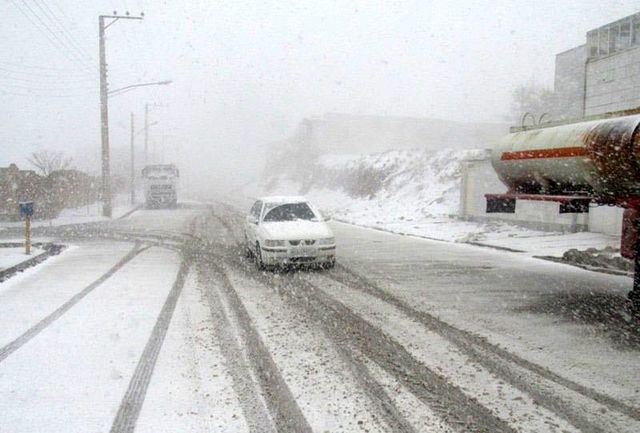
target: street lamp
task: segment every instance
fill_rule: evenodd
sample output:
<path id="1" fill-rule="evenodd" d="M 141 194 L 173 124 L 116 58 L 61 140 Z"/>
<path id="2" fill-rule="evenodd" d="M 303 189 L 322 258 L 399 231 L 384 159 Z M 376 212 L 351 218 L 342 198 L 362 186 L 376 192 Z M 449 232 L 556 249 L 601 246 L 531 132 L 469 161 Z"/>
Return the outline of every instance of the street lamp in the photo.
<path id="1" fill-rule="evenodd" d="M 114 90 L 108 91 L 107 94 L 110 97 L 116 96 L 120 94 L 125 93 L 135 88 L 148 86 L 161 85 L 168 85 L 172 83 L 172 80 L 165 80 L 161 81 L 145 83 L 142 83 L 125 86 Z"/>

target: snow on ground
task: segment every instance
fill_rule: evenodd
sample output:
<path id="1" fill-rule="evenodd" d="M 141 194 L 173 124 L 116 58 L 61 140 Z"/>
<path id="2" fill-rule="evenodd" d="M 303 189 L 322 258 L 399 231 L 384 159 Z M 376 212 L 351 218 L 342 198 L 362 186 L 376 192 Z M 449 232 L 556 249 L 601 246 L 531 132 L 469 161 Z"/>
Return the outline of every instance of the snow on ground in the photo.
<path id="1" fill-rule="evenodd" d="M 25 247 L 5 247 L 0 244 L 0 270 L 2 270 L 18 264 L 24 261 L 33 258 L 45 251 L 36 247 L 32 247 L 30 255 L 25 254 Z"/>
<path id="2" fill-rule="evenodd" d="M 40 264 L 14 276 L 0 285 L 0 316 L 2 320 L 0 331 L 0 346 L 3 346 L 19 336 L 88 285 L 97 279 L 133 248 L 130 243 L 118 242 L 83 242 L 69 245 L 60 255 L 52 257 Z"/>
<path id="3" fill-rule="evenodd" d="M 62 210 L 58 217 L 52 219 L 32 221 L 32 227 L 53 226 L 57 226 L 102 221 L 108 221 L 108 220 L 121 217 L 135 208 L 135 205 L 129 204 L 129 194 L 122 194 L 114 197 L 112 212 L 112 218 L 107 218 L 102 215 L 102 204 L 98 202 L 88 205 L 75 208 L 69 208 Z M 24 222 L 6 222 L 2 221 L 0 224 L 0 231 L 4 228 L 12 228 L 24 226 Z"/>
<path id="4" fill-rule="evenodd" d="M 402 344 L 414 356 L 427 366 L 446 376 L 449 381 L 459 387 L 472 397 L 476 399 L 508 422 L 519 432 L 537 432 L 552 431 L 556 429 L 547 424 L 548 419 L 561 426 L 561 432 L 576 432 L 575 428 L 545 409 L 538 406 L 534 399 L 508 384 L 501 383 L 499 379 L 480 366 L 476 365 L 456 347 L 440 335 L 424 328 L 397 309 L 384 304 L 369 295 L 352 289 L 344 285 L 337 285 L 322 275 L 310 275 L 314 280 L 320 283 L 325 290 L 363 316 L 368 322 L 377 327 Z M 428 428 L 429 423 L 434 423 L 431 418 L 417 423 L 422 432 Z M 425 414 L 425 408 L 420 408 L 417 413 Z"/>
<path id="5" fill-rule="evenodd" d="M 235 272 L 230 268 L 226 267 L 231 283 L 244 289 L 237 292 L 247 310 L 255 322 L 253 323 L 283 375 L 304 416 L 314 431 L 320 432 L 331 431 L 368 431 L 373 433 L 385 431 L 384 426 L 377 418 L 373 404 L 359 389 L 356 381 L 349 372 L 349 368 L 335 349 L 319 330 L 314 328 L 280 298 L 267 289 Z"/>
<path id="6" fill-rule="evenodd" d="M 2 427 L 12 432 L 101 432 L 108 431 L 164 301 L 176 275 L 179 263 L 175 253 L 155 248 L 142 253 L 30 341 L 0 364 L 0 395 L 8 397 L 1 399 Z M 28 315 L 40 318 L 54 308 L 56 292 L 71 286 L 65 275 L 58 273 L 57 279 L 51 271 L 45 278 L 32 279 L 32 285 L 24 283 L 12 289 L 16 301 L 23 301 L 13 309 L 12 318 L 32 311 L 32 303 L 26 301 L 36 299 L 39 311 L 46 300 L 46 311 Z M 84 269 L 83 276 L 94 272 L 96 260 L 92 260 L 92 269 Z M 38 299 L 38 292 L 49 291 L 45 299 Z M 15 320 L 6 315 L 3 323 L 10 324 Z M 47 287 L 36 288 L 47 282 Z M 65 265 L 67 277 L 70 268 Z M 3 295 L 12 295 L 4 290 Z"/>
<path id="7" fill-rule="evenodd" d="M 264 183 L 270 187 L 260 186 L 245 190 L 246 194 L 254 197 L 262 195 L 294 195 L 303 194 L 326 214 L 338 221 L 396 233 L 452 242 L 471 243 L 521 251 L 538 256 L 560 256 L 570 248 L 584 249 L 591 248 L 619 247 L 619 237 L 589 232 L 572 233 L 537 231 L 498 221 L 478 222 L 460 220 L 457 216 L 460 198 L 461 167 L 465 160 L 477 158 L 484 154 L 484 150 L 443 151 L 433 152 L 415 150 L 411 151 L 394 151 L 369 155 L 323 155 L 311 170 L 311 181 L 300 182 L 285 174 L 269 179 Z"/>
<path id="8" fill-rule="evenodd" d="M 211 320 L 209 311 L 201 301 L 202 295 L 193 270 L 187 279 L 181 296 L 179 300 L 154 372 L 135 431 L 140 433 L 175 432 L 203 432 L 201 431 L 240 433 L 249 431 L 238 397 L 233 388 L 232 380 L 220 348 L 212 335 L 217 332 Z"/>

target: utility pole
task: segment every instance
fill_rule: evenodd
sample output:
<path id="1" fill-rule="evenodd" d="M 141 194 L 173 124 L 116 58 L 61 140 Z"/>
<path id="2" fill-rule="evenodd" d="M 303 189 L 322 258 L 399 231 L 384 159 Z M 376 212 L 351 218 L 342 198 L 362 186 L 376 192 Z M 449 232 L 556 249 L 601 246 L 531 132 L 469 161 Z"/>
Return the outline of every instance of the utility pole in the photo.
<path id="1" fill-rule="evenodd" d="M 144 13 L 139 17 L 129 16 L 128 12 L 123 16 L 119 16 L 115 10 L 113 15 L 99 15 L 99 52 L 100 92 L 101 132 L 102 184 L 103 216 L 111 218 L 112 214 L 112 204 L 111 189 L 110 166 L 109 141 L 108 118 L 108 94 L 107 71 L 105 43 L 105 35 L 106 29 L 120 19 L 128 19 L 143 20 Z M 111 21 L 105 25 L 105 19 L 110 19 Z"/>
<path id="2" fill-rule="evenodd" d="M 148 132 L 149 126 L 148 119 L 149 103 L 145 104 L 145 119 L 144 134 L 145 132 L 144 139 L 144 159 L 145 165 L 148 164 Z"/>
<path id="3" fill-rule="evenodd" d="M 111 191 L 110 176 L 109 153 L 108 113 L 107 94 L 107 74 L 105 44 L 105 33 L 104 16 L 99 16 L 99 44 L 100 66 L 100 90 L 101 124 L 101 148 L 102 170 L 102 188 L 103 216 L 111 217 L 112 213 L 111 204 Z"/>
<path id="4" fill-rule="evenodd" d="M 136 204 L 135 203 L 135 155 L 134 138 L 135 134 L 134 127 L 134 115 L 132 112 L 130 116 L 131 118 L 131 135 L 130 140 L 131 138 L 130 153 L 130 200 L 132 205 Z"/>

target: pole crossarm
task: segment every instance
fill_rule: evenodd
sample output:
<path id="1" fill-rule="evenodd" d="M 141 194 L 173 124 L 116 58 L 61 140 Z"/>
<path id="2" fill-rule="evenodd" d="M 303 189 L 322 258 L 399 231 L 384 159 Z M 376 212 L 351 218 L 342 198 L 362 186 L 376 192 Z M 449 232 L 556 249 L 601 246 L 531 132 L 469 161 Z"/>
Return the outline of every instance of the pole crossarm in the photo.
<path id="1" fill-rule="evenodd" d="M 104 30 L 105 30 L 109 27 L 117 22 L 118 20 L 123 19 L 143 20 L 145 16 L 136 17 L 138 16 L 132 16 L 124 15 L 126 16 L 114 15 L 100 15 L 99 17 L 103 19 L 111 19 L 113 20 L 104 26 Z"/>

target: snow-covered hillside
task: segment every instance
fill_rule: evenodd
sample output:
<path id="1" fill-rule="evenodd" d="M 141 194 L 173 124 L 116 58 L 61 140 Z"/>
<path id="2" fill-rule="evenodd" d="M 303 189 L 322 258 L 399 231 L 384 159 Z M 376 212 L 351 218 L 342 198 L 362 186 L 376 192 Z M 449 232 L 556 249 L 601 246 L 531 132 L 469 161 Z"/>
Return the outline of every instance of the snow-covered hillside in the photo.
<path id="1" fill-rule="evenodd" d="M 305 194 L 322 208 L 341 218 L 383 222 L 420 220 L 426 217 L 439 217 L 456 215 L 459 207 L 461 172 L 462 162 L 467 159 L 474 159 L 485 155 L 483 150 L 444 151 L 434 152 L 413 150 L 415 151 L 393 151 L 369 155 L 326 155 L 319 158 L 304 179 L 292 179 L 292 175 L 285 173 L 271 177 L 266 184 L 265 194 Z"/>

